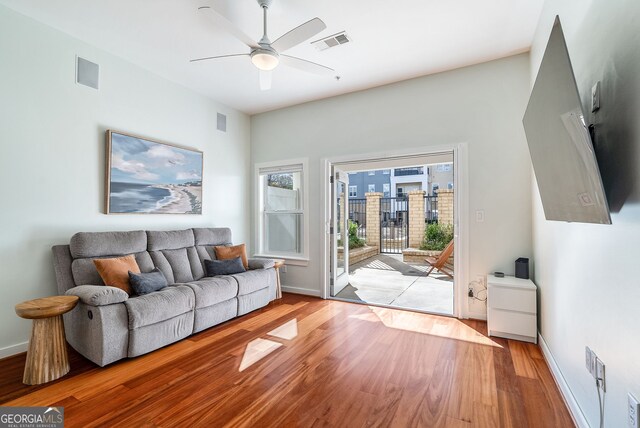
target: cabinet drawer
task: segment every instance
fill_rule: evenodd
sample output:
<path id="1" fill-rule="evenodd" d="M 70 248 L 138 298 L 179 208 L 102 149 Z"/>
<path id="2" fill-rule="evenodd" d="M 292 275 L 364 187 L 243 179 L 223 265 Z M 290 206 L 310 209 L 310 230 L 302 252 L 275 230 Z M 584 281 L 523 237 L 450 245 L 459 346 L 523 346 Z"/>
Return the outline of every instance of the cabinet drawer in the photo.
<path id="1" fill-rule="evenodd" d="M 513 334 L 523 336 L 536 337 L 537 331 L 537 320 L 535 315 L 519 312 L 513 312 L 494 308 L 489 309 L 488 326 L 490 335 L 493 331 Z"/>
<path id="2" fill-rule="evenodd" d="M 493 286 L 489 283 L 488 296 L 488 304 L 490 308 L 503 309 L 514 311 L 526 312 L 536 314 L 536 294 L 535 290 L 528 290 Z"/>

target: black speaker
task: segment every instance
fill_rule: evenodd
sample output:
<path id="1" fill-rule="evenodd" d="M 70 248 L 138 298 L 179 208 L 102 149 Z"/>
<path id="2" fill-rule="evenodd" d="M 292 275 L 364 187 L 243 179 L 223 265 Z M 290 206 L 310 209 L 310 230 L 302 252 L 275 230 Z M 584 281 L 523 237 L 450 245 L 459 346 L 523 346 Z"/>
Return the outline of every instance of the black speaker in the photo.
<path id="1" fill-rule="evenodd" d="M 515 262 L 515 277 L 518 278 L 525 279 L 529 279 L 529 259 L 527 258 L 518 258 Z"/>

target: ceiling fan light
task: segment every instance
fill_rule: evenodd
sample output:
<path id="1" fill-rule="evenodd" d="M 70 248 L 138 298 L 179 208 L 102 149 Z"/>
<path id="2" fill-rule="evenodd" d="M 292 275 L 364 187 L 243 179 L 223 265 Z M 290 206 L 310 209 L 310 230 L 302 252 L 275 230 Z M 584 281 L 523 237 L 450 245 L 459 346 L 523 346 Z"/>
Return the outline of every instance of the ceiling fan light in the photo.
<path id="1" fill-rule="evenodd" d="M 257 50 L 252 53 L 251 58 L 252 63 L 260 70 L 268 71 L 272 70 L 278 66 L 279 62 L 279 58 L 277 54 L 273 52 L 266 50 Z"/>

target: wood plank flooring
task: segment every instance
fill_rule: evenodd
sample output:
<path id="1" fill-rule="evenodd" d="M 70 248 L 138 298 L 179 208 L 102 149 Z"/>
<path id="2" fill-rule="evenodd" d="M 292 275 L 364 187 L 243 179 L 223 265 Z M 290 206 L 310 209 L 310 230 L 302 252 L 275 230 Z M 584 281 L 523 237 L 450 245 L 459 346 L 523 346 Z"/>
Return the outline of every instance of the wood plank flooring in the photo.
<path id="1" fill-rule="evenodd" d="M 121 427 L 179 427 L 198 426 L 271 427 L 364 426 L 395 427 L 570 427 L 574 425 L 538 347 L 532 344 L 486 337 L 486 323 L 478 321 L 469 321 L 287 294 L 264 309 L 207 330 L 175 344 L 138 358 L 121 361 L 104 368 L 97 367 L 70 349 L 71 373 L 47 385 L 27 386 L 21 383 L 25 354 L 0 360 L 0 404 L 7 406 L 36 405 L 64 406 L 66 427 L 116 426 Z"/>

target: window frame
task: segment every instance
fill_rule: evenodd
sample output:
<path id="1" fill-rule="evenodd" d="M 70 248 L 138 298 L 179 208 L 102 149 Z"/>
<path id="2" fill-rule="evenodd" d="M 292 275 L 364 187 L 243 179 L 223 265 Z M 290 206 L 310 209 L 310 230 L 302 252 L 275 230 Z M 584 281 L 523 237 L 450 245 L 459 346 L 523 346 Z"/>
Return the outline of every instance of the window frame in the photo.
<path id="1" fill-rule="evenodd" d="M 391 193 L 391 188 L 390 183 L 383 183 L 382 191 L 383 195 L 383 197 L 390 197 Z M 385 186 L 386 188 L 388 190 L 385 190 Z"/>
<path id="2" fill-rule="evenodd" d="M 348 193 L 349 198 L 357 198 L 357 190 L 358 186 L 356 185 L 349 185 L 348 188 L 349 188 Z M 356 189 L 355 190 L 352 195 L 352 189 Z"/>
<path id="3" fill-rule="evenodd" d="M 254 219 L 255 217 L 253 256 L 257 257 L 276 258 L 285 259 L 286 263 L 294 265 L 307 265 L 309 260 L 309 199 L 308 195 L 310 186 L 309 175 L 308 158 L 298 158 L 271 162 L 257 163 L 254 166 Z M 300 188 L 301 200 L 301 207 L 295 210 L 277 211 L 265 211 L 265 192 L 267 187 L 266 178 L 268 174 L 293 172 L 300 171 L 301 175 L 301 184 Z M 265 251 L 266 235 L 266 220 L 267 216 L 274 213 L 285 214 L 300 214 L 302 223 L 301 232 L 302 236 L 297 237 L 302 240 L 299 252 Z M 266 170 L 274 171 L 263 172 Z"/>
<path id="4" fill-rule="evenodd" d="M 368 184 L 368 193 L 372 193 L 376 192 L 375 186 L 375 182 L 374 184 Z M 371 186 L 373 186 L 373 190 L 371 190 Z"/>

